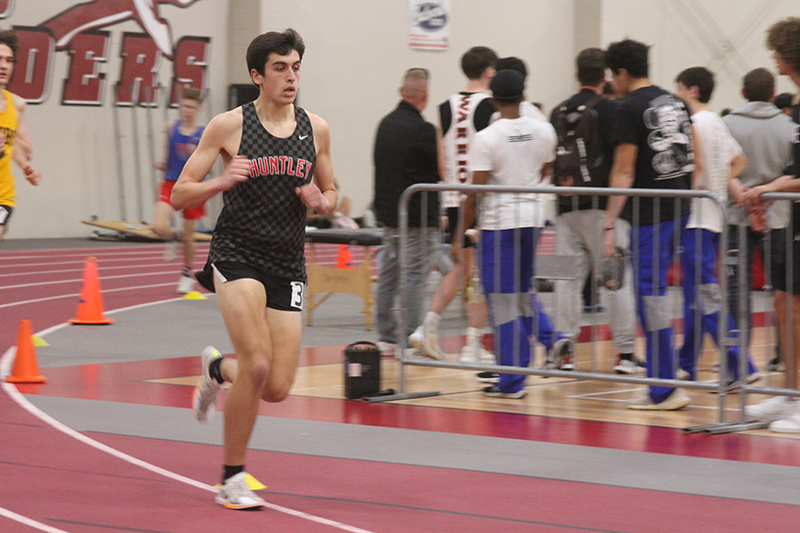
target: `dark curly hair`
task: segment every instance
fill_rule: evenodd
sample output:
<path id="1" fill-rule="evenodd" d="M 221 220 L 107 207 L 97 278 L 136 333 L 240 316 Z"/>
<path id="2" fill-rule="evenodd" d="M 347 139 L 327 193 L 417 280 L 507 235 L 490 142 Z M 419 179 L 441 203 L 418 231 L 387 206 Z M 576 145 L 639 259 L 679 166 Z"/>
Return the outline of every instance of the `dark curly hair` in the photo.
<path id="1" fill-rule="evenodd" d="M 0 44 L 6 45 L 11 49 L 15 59 L 19 48 L 17 35 L 13 31 L 9 30 L 2 30 L 0 33 Z"/>
<path id="2" fill-rule="evenodd" d="M 800 18 L 796 17 L 790 17 L 774 23 L 767 31 L 767 48 L 778 53 L 794 72 L 800 74 Z"/>

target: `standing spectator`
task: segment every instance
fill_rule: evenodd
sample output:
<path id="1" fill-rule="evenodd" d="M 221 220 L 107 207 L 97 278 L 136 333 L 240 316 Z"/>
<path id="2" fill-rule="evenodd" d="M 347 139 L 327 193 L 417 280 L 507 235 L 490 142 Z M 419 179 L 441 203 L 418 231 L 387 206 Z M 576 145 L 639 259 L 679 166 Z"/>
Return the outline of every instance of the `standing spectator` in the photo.
<path id="1" fill-rule="evenodd" d="M 792 206 L 791 229 L 793 233 L 791 255 L 793 268 L 790 273 L 780 272 L 775 281 L 775 304 L 784 347 L 792 356 L 792 361 L 786 374 L 786 388 L 800 389 L 796 374 L 800 368 L 800 204 L 795 202 Z M 772 50 L 779 74 L 788 76 L 800 90 L 800 18 L 790 17 L 774 24 L 768 30 L 767 47 Z M 800 402 L 798 398 L 779 396 L 745 408 L 746 415 L 773 421 L 768 428 L 772 431 L 786 433 L 800 433 Z M 800 192 L 800 172 L 798 168 L 800 161 L 800 104 L 796 103 L 792 109 L 792 118 L 795 124 L 792 142 L 794 161 L 794 172 L 785 179 L 776 180 L 766 185 L 755 187 L 744 194 L 745 201 L 754 199 L 764 192 Z M 787 293 L 791 293 L 791 316 L 787 316 L 788 312 L 789 297 Z M 791 282 L 787 284 L 787 276 Z"/>
<path id="2" fill-rule="evenodd" d="M 616 90 L 623 100 L 620 105 L 614 136 L 617 145 L 610 179 L 612 188 L 631 188 L 681 190 L 690 189 L 695 158 L 690 117 L 686 104 L 670 93 L 652 83 L 649 78 L 648 45 L 632 40 L 611 43 L 606 53 L 606 64 L 611 70 Z M 628 203 L 625 196 L 611 196 L 608 203 L 604 242 L 606 256 L 612 256 L 617 241 L 616 231 L 618 215 L 631 223 L 635 215 L 640 226 L 632 230 L 632 247 L 639 319 L 646 334 L 647 352 L 647 377 L 674 379 L 672 335 L 667 295 L 667 275 L 677 243 L 673 237 L 683 231 L 689 211 L 689 203 L 669 198 L 642 198 Z M 680 410 L 691 402 L 684 389 L 651 385 L 642 396 L 628 403 L 628 408 L 643 410 Z M 632 204 L 638 204 L 640 212 L 634 213 Z"/>
<path id="3" fill-rule="evenodd" d="M 544 221 L 541 198 L 537 194 L 487 193 L 482 197 L 479 224 L 480 230 L 480 267 L 482 284 L 494 322 L 495 344 L 501 365 L 528 367 L 530 360 L 530 338 L 536 334 L 540 342 L 557 354 L 559 360 L 571 355 L 571 343 L 554 329 L 540 303 L 531 299 L 530 290 L 538 236 Z M 555 131 L 548 123 L 520 115 L 519 106 L 524 90 L 524 77 L 514 70 L 502 70 L 492 79 L 491 90 L 502 117 L 474 137 L 469 157 L 469 165 L 475 185 L 539 186 L 549 170 L 549 165 L 555 156 Z M 523 375 L 501 374 L 498 384 L 483 389 L 486 396 L 519 399 L 526 397 Z M 464 212 L 465 226 L 472 224 L 476 214 L 476 193 L 471 193 L 467 198 Z M 459 245 L 461 239 L 453 238 L 454 248 Z M 533 325 L 533 314 L 537 319 L 537 330 Z"/>
<path id="4" fill-rule="evenodd" d="M 468 166 L 468 154 L 471 140 L 475 134 L 488 126 L 495 108 L 487 93 L 490 81 L 494 75 L 497 55 L 492 49 L 480 45 L 468 50 L 461 58 L 461 68 L 468 80 L 464 90 L 452 96 L 439 106 L 440 128 L 438 134 L 441 139 L 440 175 L 446 184 L 472 184 L 472 174 Z M 443 355 L 439 346 L 438 333 L 441 315 L 471 276 L 473 265 L 472 241 L 464 236 L 464 241 L 457 246 L 453 241 L 454 249 L 463 248 L 463 264 L 458 255 L 454 254 L 455 267 L 446 274 L 435 291 L 428 311 L 421 326 L 409 338 L 409 343 L 422 353 L 430 357 L 441 359 Z M 481 348 L 481 330 L 485 324 L 485 316 L 479 316 L 481 307 L 472 310 L 462 359 L 473 362 L 479 359 L 493 364 L 495 359 Z M 447 191 L 442 194 L 442 201 L 447 217 L 447 240 L 451 242 L 459 226 L 459 209 L 462 194 L 454 191 Z M 485 379 L 496 379 L 492 376 Z"/>
<path id="5" fill-rule="evenodd" d="M 748 102 L 735 109 L 723 119 L 733 136 L 740 145 L 747 160 L 748 164 L 738 177 L 730 182 L 729 217 L 729 251 L 738 250 L 739 258 L 729 269 L 729 309 L 739 311 L 733 313 L 737 328 L 749 332 L 746 338 L 750 339 L 751 317 L 750 298 L 745 296 L 745 308 L 740 310 L 739 291 L 745 291 L 748 296 L 752 281 L 752 271 L 748 266 L 753 264 L 755 248 L 759 248 L 765 265 L 769 264 L 769 283 L 774 284 L 778 273 L 776 269 L 785 256 L 785 229 L 789 221 L 789 202 L 774 202 L 768 206 L 756 198 L 748 200 L 742 194 L 748 189 L 767 184 L 777 179 L 785 180 L 790 178 L 784 175 L 792 160 L 791 138 L 794 132 L 794 126 L 791 119 L 771 103 L 775 89 L 775 78 L 766 68 L 756 68 L 744 76 L 742 94 Z M 775 356 L 769 363 L 769 369 L 776 369 L 781 360 L 781 341 L 779 336 Z M 739 265 L 743 258 L 748 267 L 745 271 L 745 286 L 741 287 L 739 281 Z M 746 226 L 744 241 L 739 243 L 739 225 Z M 769 257 L 766 255 L 765 238 L 769 238 Z M 741 323 L 740 312 L 746 313 L 745 324 Z"/>
<path id="6" fill-rule="evenodd" d="M 399 263 L 398 203 L 404 190 L 415 183 L 434 183 L 439 182 L 436 129 L 422 118 L 421 112 L 427 107 L 429 73 L 426 69 L 412 68 L 405 73 L 400 90 L 401 100 L 396 109 L 382 119 L 377 131 L 374 149 L 375 181 L 374 209 L 377 219 L 384 227 L 384 249 L 382 253 L 377 298 L 377 323 L 381 353 L 396 355 L 397 329 L 392 310 L 399 287 Z M 439 210 L 438 193 L 426 193 L 414 194 L 408 205 L 407 278 L 406 293 L 402 295 L 407 312 L 405 336 L 414 331 L 420 324 L 421 302 L 426 279 L 433 265 L 432 256 L 438 253 L 439 241 Z M 429 357 L 438 358 L 437 352 L 423 351 Z M 427 211 L 423 212 L 423 196 L 427 196 Z"/>
<path id="7" fill-rule="evenodd" d="M 607 188 L 614 155 L 613 130 L 619 102 L 604 98 L 605 72 L 604 52 L 596 47 L 581 51 L 576 59 L 577 77 L 581 86 L 579 92 L 554 108 L 550 118 L 559 137 L 553 181 L 558 186 L 594 187 Z M 556 228 L 556 254 L 571 257 L 575 275 L 571 280 L 557 280 L 556 285 L 557 303 L 556 327 L 574 342 L 580 330 L 581 300 L 581 286 L 593 284 L 587 279 L 591 271 L 600 272 L 600 262 L 604 255 L 602 230 L 605 217 L 606 196 L 563 197 L 559 198 Z M 627 263 L 622 285 L 618 290 L 605 292 L 613 340 L 618 356 L 614 369 L 615 373 L 630 374 L 640 371 L 642 364 L 634 357 L 635 324 L 632 268 Z M 615 247 L 617 252 L 628 255 L 630 223 L 616 218 Z M 597 152 L 590 155 L 594 161 L 586 161 L 578 156 L 579 144 L 596 146 Z"/>
<path id="8" fill-rule="evenodd" d="M 690 216 L 682 240 L 683 254 L 682 258 L 684 303 L 684 341 L 680 351 L 678 378 L 696 380 L 695 365 L 698 354 L 702 350 L 704 333 L 708 333 L 719 348 L 726 350 L 729 387 L 737 387 L 739 378 L 739 345 L 726 348 L 719 338 L 719 312 L 722 296 L 716 273 L 717 258 L 724 221 L 723 214 L 714 202 L 708 199 L 697 198 L 692 200 Z M 677 95 L 687 103 L 692 114 L 693 129 L 703 150 L 703 169 L 693 188 L 711 191 L 722 202 L 726 202 L 728 182 L 737 177 L 748 164 L 740 146 L 731 135 L 721 118 L 710 110 L 708 103 L 714 90 L 715 82 L 713 73 L 704 67 L 694 67 L 682 71 L 676 79 Z M 760 376 L 748 356 L 748 384 L 756 381 Z M 730 313 L 725 321 L 729 331 L 736 328 Z M 695 321 L 699 322 L 700 330 L 695 330 Z M 697 310 L 702 316 L 696 318 Z"/>
<path id="9" fill-rule="evenodd" d="M 791 93 L 781 93 L 773 98 L 773 104 L 784 113 L 789 116 L 791 116 L 792 109 L 794 97 Z"/>

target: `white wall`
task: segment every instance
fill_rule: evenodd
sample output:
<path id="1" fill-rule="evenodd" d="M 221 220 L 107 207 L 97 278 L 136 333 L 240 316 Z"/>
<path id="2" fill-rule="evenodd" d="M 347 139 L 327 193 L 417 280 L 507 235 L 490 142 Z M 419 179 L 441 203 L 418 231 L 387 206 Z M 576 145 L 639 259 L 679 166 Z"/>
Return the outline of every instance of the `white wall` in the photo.
<path id="1" fill-rule="evenodd" d="M 571 60 L 573 36 L 572 1 L 558 0 L 507 0 L 490 3 L 480 0 L 452 0 L 450 49 L 446 51 L 416 51 L 408 47 L 408 0 L 286 0 L 281 2 L 262 1 L 262 31 L 281 30 L 290 25 L 303 36 L 306 46 L 299 96 L 301 106 L 322 116 L 331 125 L 334 170 L 342 192 L 353 197 L 355 215 L 360 215 L 373 197 L 372 144 L 378 122 L 396 106 L 399 100 L 398 89 L 403 72 L 409 67 L 424 67 L 432 71 L 431 96 L 425 115 L 429 121 L 437 122 L 435 107 L 451 94 L 464 88 L 465 80 L 459 66 L 460 57 L 470 46 L 481 45 L 492 47 L 502 56 L 515 55 L 525 59 L 529 68 L 528 95 L 531 100 L 542 101 L 549 107 L 556 104 L 574 89 Z"/>
<path id="2" fill-rule="evenodd" d="M 776 21 L 789 16 L 797 16 L 800 3 L 794 0 L 603 0 L 601 27 L 602 46 L 628 37 L 652 45 L 650 54 L 651 80 L 668 90 L 674 90 L 674 80 L 678 73 L 687 67 L 704 66 L 716 73 L 717 87 L 710 103 L 713 111 L 736 107 L 742 103 L 740 92 L 742 76 L 756 67 L 766 67 L 777 75 L 774 64 L 765 45 L 767 27 Z M 778 79 L 778 92 L 797 92 L 786 77 Z"/>
<path id="3" fill-rule="evenodd" d="M 112 107 L 112 86 L 119 80 L 121 64 L 119 53 L 123 32 L 142 33 L 142 29 L 136 22 L 128 21 L 104 29 L 111 33 L 108 61 L 99 68 L 107 76 L 102 106 L 61 106 L 61 88 L 69 69 L 69 55 L 64 51 L 55 52 L 49 95 L 45 103 L 27 106 L 26 118 L 34 143 L 34 164 L 42 171 L 43 181 L 39 187 L 32 187 L 23 179 L 17 179 L 17 205 L 7 234 L 8 238 L 40 238 L 90 235 L 91 228 L 79 222 L 93 215 L 103 219 L 121 219 Z M 227 0 L 203 0 L 183 9 L 170 5 L 159 5 L 159 15 L 169 21 L 174 42 L 186 35 L 211 37 L 211 48 L 208 87 L 210 97 L 206 104 L 208 114 L 224 111 L 227 89 Z M 12 15 L 0 22 L 2 29 L 14 26 L 36 26 L 80 0 L 26 0 L 17 2 Z M 124 137 L 122 142 L 125 159 L 123 173 L 125 177 L 128 219 L 136 220 L 135 167 L 132 157 L 134 144 L 130 132 L 132 128 L 132 108 L 121 108 L 119 112 Z M 139 108 L 136 113 L 140 137 L 141 175 L 145 219 L 151 218 L 153 200 L 153 181 L 159 177 L 151 170 L 148 144 L 147 111 Z M 160 154 L 166 107 L 150 111 L 156 150 Z M 162 58 L 158 75 L 161 84 L 168 87 L 172 77 L 172 62 Z M 169 118 L 176 118 L 177 112 L 170 109 Z M 15 167 L 15 173 L 18 178 L 22 173 Z"/>
<path id="4" fill-rule="evenodd" d="M 326 118 L 332 128 L 334 170 L 344 193 L 353 197 L 355 216 L 372 200 L 372 143 L 378 121 L 396 106 L 401 75 L 408 67 L 419 66 L 432 70 L 431 97 L 425 118 L 435 123 L 435 107 L 450 94 L 462 89 L 465 82 L 458 65 L 461 54 L 474 44 L 493 47 L 501 56 L 517 55 L 529 65 L 528 98 L 543 102 L 548 110 L 576 89 L 572 67 L 577 47 L 598 45 L 629 37 L 651 43 L 652 80 L 668 89 L 680 69 L 702 64 L 717 72 L 719 86 L 711 105 L 716 110 L 737 105 L 741 75 L 758 66 L 774 68 L 764 45 L 764 31 L 774 21 L 797 13 L 798 0 L 495 0 L 453 0 L 449 51 L 412 51 L 407 44 L 408 0 L 202 0 L 185 9 L 160 4 L 160 14 L 171 22 L 174 41 L 183 35 L 209 35 L 212 39 L 209 73 L 211 97 L 206 106 L 207 117 L 225 110 L 228 84 L 248 82 L 244 49 L 258 31 L 281 30 L 292 25 L 307 42 L 299 98 L 300 105 Z M 113 220 L 120 218 L 119 197 L 109 88 L 103 107 L 60 107 L 60 87 L 69 65 L 65 52 L 56 52 L 50 99 L 43 105 L 30 106 L 27 118 L 35 141 L 35 161 L 44 174 L 44 183 L 37 188 L 18 182 L 18 205 L 7 238 L 73 236 L 88 235 L 91 230 L 78 221 L 92 215 Z M 1 27 L 37 25 L 52 15 L 84 0 L 19 0 L 11 17 L 0 21 Z M 136 216 L 130 109 L 120 109 L 127 158 L 124 171 L 129 219 Z M 119 48 L 123 31 L 141 32 L 137 23 L 127 22 L 107 28 L 113 34 L 109 61 L 101 67 L 111 85 L 119 76 Z M 144 174 L 148 163 L 145 110 L 137 112 Z M 168 83 L 171 65 L 165 59 L 159 73 L 162 84 Z M 165 114 L 163 107 L 151 115 L 159 130 Z M 142 177 L 144 194 L 151 194 L 150 174 Z M 780 80 L 779 91 L 793 90 L 787 80 Z M 150 217 L 151 202 L 146 202 L 145 219 Z M 735 54 L 720 53 L 727 47 L 737 50 Z M 590 27 L 594 16 L 598 27 Z"/>

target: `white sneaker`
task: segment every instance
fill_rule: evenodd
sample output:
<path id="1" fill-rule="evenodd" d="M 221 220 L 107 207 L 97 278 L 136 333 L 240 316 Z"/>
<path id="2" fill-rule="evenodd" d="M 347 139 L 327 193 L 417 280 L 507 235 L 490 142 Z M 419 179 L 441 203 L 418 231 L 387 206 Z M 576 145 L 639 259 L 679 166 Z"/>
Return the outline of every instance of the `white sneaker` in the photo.
<path id="1" fill-rule="evenodd" d="M 221 386 L 215 379 L 211 377 L 209 372 L 210 366 L 215 360 L 222 358 L 221 352 L 211 346 L 207 346 L 203 351 L 201 356 L 202 372 L 201 382 L 195 388 L 193 394 L 193 409 L 195 418 L 200 422 L 204 423 L 213 418 L 216 411 L 215 408 L 216 400 Z"/>
<path id="2" fill-rule="evenodd" d="M 253 510 L 262 508 L 266 504 L 264 500 L 259 497 L 248 487 L 245 472 L 240 473 L 228 479 L 219 490 L 215 500 L 219 504 L 231 509 L 240 510 Z"/>
<path id="3" fill-rule="evenodd" d="M 193 291 L 194 287 L 194 279 L 190 276 L 182 275 L 177 286 L 177 293 L 182 294 L 187 294 Z"/>
<path id="4" fill-rule="evenodd" d="M 459 363 L 470 364 L 474 364 L 478 362 L 477 353 L 478 349 L 474 346 L 468 344 L 463 346 L 459 359 Z"/>
<path id="5" fill-rule="evenodd" d="M 679 367 L 676 371 L 676 379 L 684 381 L 688 381 L 690 377 L 690 373 L 685 370 Z M 616 368 L 615 366 L 615 370 L 616 372 Z"/>
<path id="6" fill-rule="evenodd" d="M 626 374 L 628 375 L 638 373 L 643 373 L 645 369 L 643 364 L 634 355 L 630 354 L 623 357 L 621 353 L 618 357 L 616 364 L 613 368 L 613 372 L 617 374 Z"/>
<path id="7" fill-rule="evenodd" d="M 747 417 L 775 421 L 786 419 L 796 414 L 800 411 L 800 401 L 794 401 L 787 397 L 781 396 L 777 396 L 764 401 L 758 404 L 745 407 L 745 413 Z"/>
<path id="8" fill-rule="evenodd" d="M 179 244 L 177 240 L 170 240 L 167 244 L 164 253 L 164 262 L 174 262 L 177 258 L 178 252 L 178 248 Z"/>
<path id="9" fill-rule="evenodd" d="M 392 358 L 397 357 L 398 352 L 398 348 L 397 344 L 384 341 L 377 341 L 376 345 L 380 353 L 381 357 L 390 357 Z"/>
<path id="10" fill-rule="evenodd" d="M 443 360 L 444 356 L 439 347 L 438 334 L 434 331 L 428 331 L 423 324 L 418 327 L 409 337 L 409 343 L 421 353 L 425 356 L 435 360 Z"/>
<path id="11" fill-rule="evenodd" d="M 497 363 L 496 358 L 494 354 L 482 348 L 481 347 L 480 354 L 480 363 L 484 365 L 494 365 Z"/>
<path id="12" fill-rule="evenodd" d="M 634 410 L 659 410 L 663 411 L 672 410 L 679 410 L 689 405 L 691 399 L 684 389 L 680 388 L 676 388 L 665 400 L 657 404 L 652 401 L 648 389 L 646 389 L 643 395 L 632 400 L 627 403 L 627 408 Z"/>
<path id="13" fill-rule="evenodd" d="M 781 433 L 800 433 L 800 414 L 796 414 L 782 420 L 773 421 L 769 426 L 770 431 Z"/>

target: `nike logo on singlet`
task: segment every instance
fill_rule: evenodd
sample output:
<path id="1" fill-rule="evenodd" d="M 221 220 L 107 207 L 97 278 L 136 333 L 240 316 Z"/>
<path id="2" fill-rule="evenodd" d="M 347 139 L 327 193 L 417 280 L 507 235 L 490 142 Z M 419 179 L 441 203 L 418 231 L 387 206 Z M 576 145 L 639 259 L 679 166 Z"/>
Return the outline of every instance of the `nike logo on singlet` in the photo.
<path id="1" fill-rule="evenodd" d="M 307 138 L 309 136 L 307 133 L 306 135 L 302 135 L 298 137 L 300 139 L 298 140 L 303 140 Z"/>

